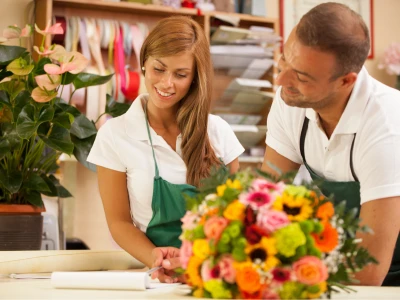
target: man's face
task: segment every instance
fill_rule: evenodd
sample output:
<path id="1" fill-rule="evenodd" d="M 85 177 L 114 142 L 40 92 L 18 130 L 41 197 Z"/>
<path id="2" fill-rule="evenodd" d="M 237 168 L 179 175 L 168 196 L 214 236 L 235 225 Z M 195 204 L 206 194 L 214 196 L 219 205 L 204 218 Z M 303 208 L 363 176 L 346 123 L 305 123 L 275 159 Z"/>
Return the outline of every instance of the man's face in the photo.
<path id="1" fill-rule="evenodd" d="M 330 80 L 335 73 L 336 60 L 334 55 L 329 53 L 323 52 L 301 44 L 296 35 L 294 29 L 286 42 L 282 56 L 279 61 L 278 66 L 280 72 L 276 80 L 277 84 L 282 86 L 281 93 L 281 97 L 287 105 L 292 106 L 320 110 L 328 107 L 332 105 L 340 87 L 340 79 Z"/>

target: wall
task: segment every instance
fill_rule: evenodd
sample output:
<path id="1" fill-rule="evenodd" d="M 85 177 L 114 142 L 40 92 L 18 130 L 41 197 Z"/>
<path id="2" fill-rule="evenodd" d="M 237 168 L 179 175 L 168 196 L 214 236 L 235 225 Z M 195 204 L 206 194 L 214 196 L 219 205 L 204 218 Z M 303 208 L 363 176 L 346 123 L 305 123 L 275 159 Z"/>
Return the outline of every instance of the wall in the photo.
<path id="1" fill-rule="evenodd" d="M 386 47 L 393 42 L 400 42 L 400 33 L 397 31 L 400 27 L 400 20 L 398 13 L 400 10 L 400 0 L 374 0 L 373 11 L 373 21 L 374 25 L 373 29 L 374 33 L 374 59 L 368 59 L 365 65 L 369 73 L 378 80 L 390 86 L 394 86 L 396 78 L 396 75 L 389 75 L 383 70 L 378 69 L 378 65 Z M 279 0 L 266 0 L 267 12 L 267 17 L 279 17 Z"/>

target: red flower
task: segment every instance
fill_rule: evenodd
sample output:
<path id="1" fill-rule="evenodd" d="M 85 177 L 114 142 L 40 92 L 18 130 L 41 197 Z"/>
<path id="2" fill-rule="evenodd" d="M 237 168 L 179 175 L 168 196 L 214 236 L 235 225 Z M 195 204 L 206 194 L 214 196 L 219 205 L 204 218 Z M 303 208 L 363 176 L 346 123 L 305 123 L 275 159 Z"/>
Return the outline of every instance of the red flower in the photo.
<path id="1" fill-rule="evenodd" d="M 277 281 L 275 282 L 283 283 L 287 281 L 291 278 L 291 271 L 287 269 L 281 268 L 276 268 L 272 270 L 273 280 Z"/>
<path id="2" fill-rule="evenodd" d="M 257 218 L 256 218 L 257 216 L 254 210 L 249 206 L 247 206 L 245 211 L 245 215 L 244 224 L 247 226 L 255 224 Z"/>
<path id="3" fill-rule="evenodd" d="M 265 230 L 260 227 L 256 225 L 250 225 L 252 226 L 247 226 L 245 230 L 245 236 L 247 240 L 250 244 L 255 244 L 259 242 L 263 236 L 268 236 Z"/>

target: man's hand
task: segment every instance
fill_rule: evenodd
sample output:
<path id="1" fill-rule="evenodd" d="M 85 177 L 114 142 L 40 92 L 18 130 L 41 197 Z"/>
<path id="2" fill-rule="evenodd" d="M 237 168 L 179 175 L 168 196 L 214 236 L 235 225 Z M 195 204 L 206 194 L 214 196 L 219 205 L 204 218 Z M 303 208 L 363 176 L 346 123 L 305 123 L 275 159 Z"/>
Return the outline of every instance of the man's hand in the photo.
<path id="1" fill-rule="evenodd" d="M 175 271 L 173 270 L 181 266 L 180 259 L 179 260 L 180 253 L 180 249 L 173 247 L 158 247 L 153 249 L 152 254 L 153 259 L 153 263 L 152 267 L 162 266 L 161 269 L 156 271 L 151 275 L 152 279 L 158 278 L 162 282 L 170 283 L 179 282 L 184 282 L 183 276 L 177 277 Z"/>

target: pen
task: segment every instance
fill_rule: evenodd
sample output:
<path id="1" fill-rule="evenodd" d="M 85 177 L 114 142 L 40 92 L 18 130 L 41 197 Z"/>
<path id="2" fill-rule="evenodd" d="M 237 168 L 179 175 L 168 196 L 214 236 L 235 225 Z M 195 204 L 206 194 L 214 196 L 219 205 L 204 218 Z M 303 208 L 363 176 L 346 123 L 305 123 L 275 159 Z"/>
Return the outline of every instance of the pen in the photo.
<path id="1" fill-rule="evenodd" d="M 147 275 L 148 273 L 149 275 L 158 270 L 162 268 L 162 266 L 160 266 L 152 268 L 147 271 Z"/>

